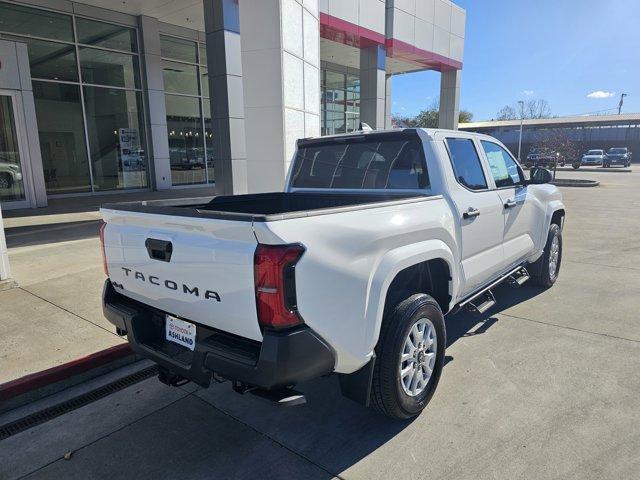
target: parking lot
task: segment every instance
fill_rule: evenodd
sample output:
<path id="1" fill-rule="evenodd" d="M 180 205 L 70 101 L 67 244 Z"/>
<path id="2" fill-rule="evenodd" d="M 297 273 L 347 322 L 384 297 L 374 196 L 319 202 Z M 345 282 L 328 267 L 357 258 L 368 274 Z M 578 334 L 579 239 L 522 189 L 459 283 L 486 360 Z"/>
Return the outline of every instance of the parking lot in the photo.
<path id="1" fill-rule="evenodd" d="M 562 188 L 568 212 L 564 230 L 564 255 L 559 281 L 547 292 L 526 285 L 518 289 L 502 286 L 495 291 L 499 304 L 481 318 L 462 313 L 447 318 L 448 340 L 447 361 L 438 390 L 424 413 L 412 422 L 393 422 L 340 397 L 336 378 L 328 377 L 299 386 L 307 394 L 308 405 L 281 409 L 248 395 L 237 396 L 226 382 L 202 391 L 190 385 L 171 389 L 150 378 L 0 442 L 0 478 L 84 479 L 89 478 L 187 479 L 210 478 L 335 478 L 540 479 L 639 478 L 640 456 L 640 250 L 635 243 L 640 237 L 640 167 L 635 166 L 632 173 L 558 172 L 559 178 L 586 178 L 601 181 L 598 188 Z M 141 367 L 131 365 L 64 394 L 79 394 Z M 0 425 L 20 416 L 21 411 L 0 415 Z"/>

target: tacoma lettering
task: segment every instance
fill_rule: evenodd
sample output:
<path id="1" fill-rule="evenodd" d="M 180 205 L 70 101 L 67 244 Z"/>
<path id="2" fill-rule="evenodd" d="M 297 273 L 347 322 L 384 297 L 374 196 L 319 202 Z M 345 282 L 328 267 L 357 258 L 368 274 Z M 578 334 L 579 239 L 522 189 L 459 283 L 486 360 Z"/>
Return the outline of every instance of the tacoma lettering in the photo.
<path id="1" fill-rule="evenodd" d="M 163 286 L 168 289 L 175 291 L 179 291 L 181 286 L 182 293 L 199 297 L 201 290 L 198 286 L 192 286 L 176 282 L 169 279 L 161 279 L 157 276 L 151 275 L 145 276 L 144 273 L 127 268 L 121 267 L 122 270 L 125 276 L 136 280 L 158 286 Z M 221 297 L 216 291 L 210 290 L 204 290 L 203 298 L 221 302 Z M 119 288 L 123 288 L 121 284 L 113 284 Z"/>

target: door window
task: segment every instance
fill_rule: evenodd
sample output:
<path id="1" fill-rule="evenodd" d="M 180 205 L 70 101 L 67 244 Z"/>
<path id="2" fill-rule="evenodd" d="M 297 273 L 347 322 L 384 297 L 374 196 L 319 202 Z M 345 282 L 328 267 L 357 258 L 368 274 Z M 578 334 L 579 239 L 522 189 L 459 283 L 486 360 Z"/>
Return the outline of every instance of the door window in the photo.
<path id="1" fill-rule="evenodd" d="M 499 145 L 488 141 L 483 140 L 481 143 L 487 157 L 491 172 L 497 188 L 511 187 L 517 185 L 522 185 L 524 180 L 522 172 L 515 161 L 507 151 Z"/>
<path id="2" fill-rule="evenodd" d="M 446 141 L 455 176 L 459 183 L 471 190 L 482 190 L 487 189 L 487 182 L 481 165 L 479 156 L 471 139 L 461 138 L 447 138 Z"/>
<path id="3" fill-rule="evenodd" d="M 21 200 L 25 198 L 20 158 L 18 139 L 15 126 L 14 114 L 12 104 L 12 97 L 5 95 L 0 95 L 0 201 L 8 201 Z"/>

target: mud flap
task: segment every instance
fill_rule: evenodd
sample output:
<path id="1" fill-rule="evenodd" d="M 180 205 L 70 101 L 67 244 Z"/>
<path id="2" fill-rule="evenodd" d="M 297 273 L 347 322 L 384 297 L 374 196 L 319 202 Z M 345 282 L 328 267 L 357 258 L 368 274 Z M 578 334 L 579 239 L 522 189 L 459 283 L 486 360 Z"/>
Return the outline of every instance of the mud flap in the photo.
<path id="1" fill-rule="evenodd" d="M 355 402 L 368 407 L 370 403 L 370 399 L 373 375 L 376 357 L 374 352 L 370 361 L 358 370 L 350 374 L 338 374 L 341 391 L 343 396 L 350 399 Z"/>

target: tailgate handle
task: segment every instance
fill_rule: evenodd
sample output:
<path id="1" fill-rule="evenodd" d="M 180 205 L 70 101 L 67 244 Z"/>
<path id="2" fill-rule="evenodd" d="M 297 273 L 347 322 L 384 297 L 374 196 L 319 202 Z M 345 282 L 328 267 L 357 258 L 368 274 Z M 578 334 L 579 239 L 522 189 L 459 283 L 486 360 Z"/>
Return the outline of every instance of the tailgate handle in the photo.
<path id="1" fill-rule="evenodd" d="M 168 262 L 170 261 L 172 255 L 173 247 L 171 241 L 159 240 L 161 239 L 146 238 L 145 245 L 149 255 L 153 259 Z"/>

